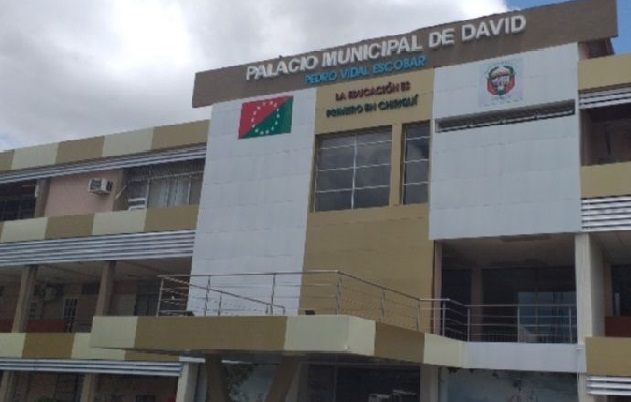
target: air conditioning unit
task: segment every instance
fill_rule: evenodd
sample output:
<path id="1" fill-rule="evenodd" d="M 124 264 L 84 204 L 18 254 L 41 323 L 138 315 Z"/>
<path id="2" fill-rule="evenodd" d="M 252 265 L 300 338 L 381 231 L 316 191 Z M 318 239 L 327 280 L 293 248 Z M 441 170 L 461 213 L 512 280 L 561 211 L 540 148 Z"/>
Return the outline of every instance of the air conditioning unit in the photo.
<path id="1" fill-rule="evenodd" d="M 143 197 L 140 197 L 136 198 L 130 198 L 127 200 L 128 206 L 128 210 L 135 210 L 146 209 L 147 207 L 147 198 Z"/>
<path id="2" fill-rule="evenodd" d="M 113 183 L 105 178 L 93 178 L 89 180 L 88 189 L 89 193 L 100 194 L 108 194 L 112 191 Z"/>

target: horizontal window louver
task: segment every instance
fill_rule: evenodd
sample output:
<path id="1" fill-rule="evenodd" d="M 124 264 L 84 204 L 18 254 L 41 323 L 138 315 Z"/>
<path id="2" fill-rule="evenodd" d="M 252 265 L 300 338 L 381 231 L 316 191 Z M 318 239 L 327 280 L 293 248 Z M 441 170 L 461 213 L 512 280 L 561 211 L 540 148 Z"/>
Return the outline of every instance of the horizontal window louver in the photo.
<path id="1" fill-rule="evenodd" d="M 142 233 L 98 236 L 52 240 L 31 241 L 0 244 L 0 266 L 10 266 L 34 264 L 89 261 L 133 260 L 140 259 L 186 257 L 192 256 L 195 232 L 191 231 L 177 231 Z"/>
<path id="2" fill-rule="evenodd" d="M 51 166 L 38 168 L 4 172 L 0 174 L 0 184 L 67 175 L 108 170 L 166 163 L 198 159 L 204 159 L 206 152 L 206 144 L 197 146 L 161 152 L 148 153 L 115 158 L 100 159 L 91 161 L 72 164 Z"/>
<path id="3" fill-rule="evenodd" d="M 446 132 L 477 128 L 502 125 L 516 124 L 568 116 L 575 114 L 575 105 L 573 101 L 558 103 L 530 108 L 507 110 L 508 111 L 495 112 L 437 120 L 436 125 L 436 132 Z"/>
<path id="4" fill-rule="evenodd" d="M 623 104 L 631 103 L 631 87 L 626 87 L 612 90 L 593 92 L 580 94 L 579 99 L 579 105 L 580 109 L 598 108 Z"/>
<path id="5" fill-rule="evenodd" d="M 176 363 L 141 362 L 123 361 L 93 360 L 72 360 L 50 359 L 0 359 L 0 371 L 20 371 L 43 372 L 116 374 L 121 375 L 157 376 L 170 377 L 179 377 L 182 369 L 182 363 Z"/>
<path id="6" fill-rule="evenodd" d="M 631 230 L 631 196 L 622 196 L 620 197 L 594 198 L 582 200 L 582 227 L 583 231 L 600 231 L 623 230 Z"/>

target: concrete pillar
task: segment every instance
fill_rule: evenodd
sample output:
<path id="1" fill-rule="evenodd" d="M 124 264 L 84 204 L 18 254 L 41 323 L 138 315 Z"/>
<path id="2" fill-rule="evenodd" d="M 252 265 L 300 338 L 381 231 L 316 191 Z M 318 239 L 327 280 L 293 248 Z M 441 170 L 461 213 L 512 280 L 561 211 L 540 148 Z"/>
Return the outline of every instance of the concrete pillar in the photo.
<path id="1" fill-rule="evenodd" d="M 109 314 L 109 307 L 111 303 L 111 299 L 116 265 L 116 261 L 105 262 L 102 270 L 98 296 L 94 316 L 101 316 Z M 98 384 L 98 374 L 86 374 L 83 379 L 81 391 L 81 401 L 91 402 L 95 400 Z"/>
<path id="2" fill-rule="evenodd" d="M 584 348 L 585 338 L 604 335 L 605 295 L 604 287 L 605 281 L 605 259 L 600 245 L 593 235 L 585 233 L 575 235 L 575 258 L 577 310 L 577 343 Z M 588 394 L 587 389 L 587 377 L 585 373 L 579 373 L 577 382 L 579 402 L 604 402 L 606 399 Z"/>
<path id="3" fill-rule="evenodd" d="M 221 356 L 217 355 L 208 355 L 205 357 L 207 378 L 207 392 L 209 402 L 231 402 L 229 395 L 227 383 L 222 363 Z"/>
<path id="4" fill-rule="evenodd" d="M 434 366 L 424 365 L 420 367 L 420 402 L 440 402 L 440 367 Z"/>
<path id="5" fill-rule="evenodd" d="M 25 332 L 29 317 L 29 312 L 35 285 L 38 265 L 30 265 L 22 269 L 21 276 L 20 289 L 12 326 L 12 332 Z M 11 401 L 14 396 L 17 377 L 17 372 L 5 371 L 0 382 L 0 401 Z"/>
<path id="6" fill-rule="evenodd" d="M 296 374 L 299 370 L 303 359 L 302 357 L 283 357 L 280 364 L 277 368 L 274 378 L 266 398 L 264 402 L 285 402 L 290 388 Z"/>
<path id="7" fill-rule="evenodd" d="M 13 401 L 17 379 L 17 372 L 5 371 L 3 374 L 2 379 L 0 383 L 0 401 L 9 402 Z"/>
<path id="8" fill-rule="evenodd" d="M 483 289 L 483 271 L 481 266 L 473 266 L 471 269 L 471 304 L 475 306 L 471 308 L 470 314 L 471 314 L 470 320 L 471 324 L 469 329 L 470 333 L 470 339 L 473 341 L 479 341 L 482 339 L 483 331 L 483 309 L 482 305 L 484 304 Z"/>
<path id="9" fill-rule="evenodd" d="M 178 380 L 176 402 L 194 402 L 195 398 L 196 389 L 197 381 L 199 370 L 199 364 L 187 363 L 183 365 L 182 372 Z"/>
<path id="10" fill-rule="evenodd" d="M 38 267 L 37 265 L 29 265 L 22 270 L 21 277 L 20 290 L 12 327 L 12 332 L 25 332 L 27 323 L 29 318 L 29 312 L 33 294 L 34 293 L 36 278 Z"/>
<path id="11" fill-rule="evenodd" d="M 438 299 L 442 298 L 442 259 L 443 255 L 442 250 L 442 243 L 438 242 L 434 242 L 434 265 L 433 274 L 434 278 L 433 289 L 433 298 Z M 442 320 L 441 307 L 441 303 L 437 302 L 436 301 L 432 307 L 433 315 L 432 320 L 433 326 L 431 329 L 433 334 L 441 334 L 441 324 Z M 425 308 L 428 306 L 421 306 Z"/>

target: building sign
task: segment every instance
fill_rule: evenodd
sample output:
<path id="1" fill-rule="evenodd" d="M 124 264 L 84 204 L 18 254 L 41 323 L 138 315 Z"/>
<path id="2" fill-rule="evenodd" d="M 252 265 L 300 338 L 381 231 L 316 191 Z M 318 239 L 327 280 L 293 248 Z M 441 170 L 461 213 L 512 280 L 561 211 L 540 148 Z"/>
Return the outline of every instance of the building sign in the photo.
<path id="1" fill-rule="evenodd" d="M 493 106 L 508 103 L 521 101 L 523 97 L 523 64 L 522 59 L 514 59 L 485 64 L 480 67 L 479 89 L 479 102 L 480 106 Z"/>
<path id="2" fill-rule="evenodd" d="M 255 138 L 280 134 L 291 133 L 292 121 L 293 96 L 282 96 L 244 103 L 241 108 L 240 122 L 238 134 L 239 139 Z"/>
<path id="3" fill-rule="evenodd" d="M 411 91 L 411 83 L 408 81 L 390 82 L 381 85 L 359 88 L 337 93 L 335 95 L 336 102 L 351 100 L 360 100 L 368 97 L 367 102 L 332 108 L 326 110 L 326 118 L 346 116 L 389 110 L 394 110 L 417 106 L 419 98 L 419 94 L 410 95 L 408 94 L 398 95 L 398 93 Z M 374 96 L 382 96 L 385 95 L 395 95 L 382 100 L 374 101 L 370 98 Z"/>
<path id="4" fill-rule="evenodd" d="M 196 74 L 193 101 L 193 107 L 209 106 L 217 102 L 292 91 L 339 82 L 391 76 L 399 73 L 426 68 L 441 67 L 497 58 L 543 48 L 573 43 L 600 41 L 617 35 L 616 0 L 583 0 L 551 5 L 421 29 L 405 34 L 367 40 L 343 46 L 255 63 L 200 72 Z"/>

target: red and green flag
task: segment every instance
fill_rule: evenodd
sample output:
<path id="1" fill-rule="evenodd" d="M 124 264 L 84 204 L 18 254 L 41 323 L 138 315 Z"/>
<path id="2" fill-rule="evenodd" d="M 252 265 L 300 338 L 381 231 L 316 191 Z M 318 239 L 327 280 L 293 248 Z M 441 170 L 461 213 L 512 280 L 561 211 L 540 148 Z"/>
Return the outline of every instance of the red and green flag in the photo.
<path id="1" fill-rule="evenodd" d="M 254 138 L 279 134 L 290 133 L 292 124 L 292 116 L 293 96 L 282 96 L 244 103 L 241 108 L 240 122 L 238 134 L 239 139 Z"/>

